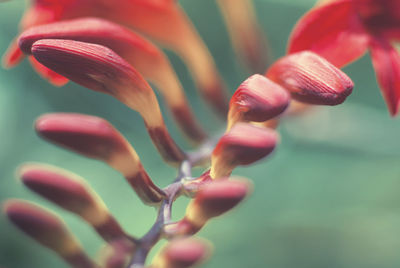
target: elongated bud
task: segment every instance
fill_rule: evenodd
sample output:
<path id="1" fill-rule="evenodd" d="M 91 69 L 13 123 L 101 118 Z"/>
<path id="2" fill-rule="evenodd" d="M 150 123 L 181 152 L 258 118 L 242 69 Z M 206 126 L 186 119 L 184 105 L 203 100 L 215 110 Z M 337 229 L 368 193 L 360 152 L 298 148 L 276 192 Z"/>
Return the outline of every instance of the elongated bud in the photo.
<path id="1" fill-rule="evenodd" d="M 250 183 L 246 180 L 242 180 L 235 179 L 231 180 L 222 180 L 214 181 L 202 187 L 198 192 L 194 200 L 190 202 L 187 208 L 185 217 L 177 223 L 166 227 L 166 231 L 167 235 L 175 236 L 178 235 L 190 235 L 199 231 L 206 223 L 210 219 L 221 215 L 230 210 L 243 200 L 250 191 Z"/>
<path id="2" fill-rule="evenodd" d="M 343 102 L 352 91 L 353 87 L 353 82 L 346 74 L 323 58 L 312 52 L 308 51 L 304 51 L 286 56 L 282 58 L 272 65 L 267 71 L 266 76 L 288 90 L 294 99 L 307 103 L 323 105 L 337 105 Z"/>
<path id="3" fill-rule="evenodd" d="M 23 183 L 31 190 L 52 202 L 67 210 L 80 216 L 87 222 L 107 241 L 127 236 L 115 219 L 109 212 L 104 203 L 96 193 L 85 183 L 83 179 L 74 174 L 68 172 L 64 170 L 50 166 L 35 164 L 29 164 L 22 167 L 20 171 L 20 176 Z"/>
<path id="4" fill-rule="evenodd" d="M 165 196 L 164 192 L 154 184 L 144 169 L 136 152 L 124 137 L 110 123 L 103 119 L 98 117 L 80 114 L 59 113 L 43 115 L 36 122 L 36 130 L 40 136 L 56 144 L 89 157 L 104 161 L 124 175 L 132 187 L 143 201 L 150 204 L 159 203 Z"/>
<path id="5" fill-rule="evenodd" d="M 71 20 L 52 23 L 31 28 L 23 33 L 19 39 L 19 44 L 21 48 L 25 53 L 30 54 L 33 43 L 42 39 L 66 39 L 102 45 L 111 49 L 137 69 L 144 77 L 154 83 L 161 92 L 166 100 L 169 107 L 177 122 L 186 135 L 192 140 L 196 142 L 203 140 L 205 136 L 204 132 L 199 125 L 193 115 L 184 93 L 181 85 L 173 69 L 164 53 L 149 41 L 137 34 L 117 24 L 98 18 L 81 18 Z M 180 113 L 184 113 L 185 117 L 180 116 Z"/>
<path id="6" fill-rule="evenodd" d="M 226 0 L 218 0 L 217 2 L 220 7 L 229 31 L 229 33 L 235 49 L 240 58 L 253 73 L 264 72 L 267 66 L 268 54 L 268 49 L 265 35 L 259 27 L 252 2 L 252 0 L 242 0 L 238 1 Z"/>
<path id="7" fill-rule="evenodd" d="M 44 39 L 34 43 L 32 47 L 32 52 L 36 59 L 44 65 L 49 68 L 77 83 L 90 89 L 112 95 L 132 109 L 140 113 L 144 120 L 153 142 L 165 160 L 170 163 L 176 165 L 185 159 L 185 155 L 174 142 L 165 126 L 155 94 L 149 85 L 136 70 L 114 52 L 103 46 L 68 40 L 54 40 Z"/>
<path id="8" fill-rule="evenodd" d="M 263 76 L 257 74 L 250 77 L 242 83 L 231 98 L 228 119 L 228 131 L 237 121 L 242 121 L 263 122 L 271 119 L 279 115 L 285 111 L 289 104 L 290 100 L 290 96 L 285 89 Z"/>
<path id="9" fill-rule="evenodd" d="M 202 239 L 196 238 L 179 238 L 171 241 L 156 255 L 150 268 L 187 268 L 192 267 L 201 263 L 208 259 L 211 253 L 212 247 L 210 243 Z"/>
<path id="10" fill-rule="evenodd" d="M 20 200 L 8 200 L 4 206 L 4 211 L 12 223 L 27 235 L 34 239 L 39 243 L 55 252 L 68 263 L 73 267 L 80 268 L 90 268 L 98 267 L 89 258 L 85 253 L 77 240 L 67 229 L 62 220 L 52 213 L 32 203 Z"/>
<path id="11" fill-rule="evenodd" d="M 278 135 L 274 130 L 261 127 L 246 123 L 237 123 L 234 127 L 221 138 L 213 151 L 211 159 L 211 167 L 210 176 L 214 179 L 229 176 L 234 168 L 239 165 L 249 165 L 261 159 L 271 153 L 274 149 L 278 141 Z"/>

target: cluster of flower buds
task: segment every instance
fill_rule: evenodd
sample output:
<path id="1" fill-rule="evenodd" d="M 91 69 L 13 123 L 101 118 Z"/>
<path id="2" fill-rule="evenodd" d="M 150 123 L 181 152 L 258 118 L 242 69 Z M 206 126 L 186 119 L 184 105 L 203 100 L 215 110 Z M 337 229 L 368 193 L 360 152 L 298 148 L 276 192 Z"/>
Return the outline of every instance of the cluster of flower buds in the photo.
<path id="1" fill-rule="evenodd" d="M 293 31 L 289 43 L 289 53 L 294 53 L 306 50 L 310 50 L 324 57 L 337 67 L 342 67 L 361 57 L 369 49 L 371 53 L 372 61 L 381 90 L 383 96 L 387 104 L 389 112 L 393 116 L 397 115 L 400 109 L 400 55 L 391 42 L 400 41 L 400 2 L 396 0 L 325 0 L 318 4 L 300 19 Z"/>
<path id="2" fill-rule="evenodd" d="M 21 35 L 11 46 L 5 57 L 5 66 L 14 66 L 25 54 L 29 57 L 35 69 L 53 84 L 61 85 L 70 80 L 86 88 L 110 95 L 141 115 L 150 138 L 165 162 L 179 169 L 177 178 L 164 189 L 158 187 L 149 176 L 133 146 L 106 120 L 94 116 L 71 113 L 57 113 L 42 115 L 34 125 L 39 136 L 52 143 L 87 157 L 103 161 L 122 174 L 144 204 L 157 207 L 158 217 L 151 229 L 141 238 L 131 237 L 114 218 L 100 198 L 83 179 L 67 171 L 46 165 L 29 164 L 22 167 L 19 174 L 24 185 L 47 200 L 80 217 L 91 226 L 107 244 L 101 261 L 92 260 L 57 216 L 29 202 L 13 200 L 7 202 L 4 209 L 11 222 L 38 242 L 56 253 L 74 268 L 102 267 L 107 268 L 144 267 L 149 252 L 160 239 L 165 238 L 171 240 L 159 253 L 150 266 L 155 268 L 190 267 L 208 258 L 211 247 L 204 241 L 186 237 L 196 234 L 210 219 L 221 215 L 238 205 L 251 192 L 251 182 L 229 176 L 236 167 L 250 165 L 271 154 L 279 142 L 279 135 L 275 129 L 279 118 L 297 109 L 295 100 L 309 104 L 334 105 L 341 104 L 352 91 L 353 83 L 341 70 L 311 51 L 303 51 L 284 56 L 265 70 L 265 40 L 260 33 L 250 0 L 237 1 L 223 0 L 217 1 L 224 15 L 235 47 L 242 59 L 253 70 L 261 70 L 266 75 L 254 74 L 240 85 L 229 101 L 224 86 L 210 54 L 194 28 L 176 1 L 118 0 L 118 4 L 103 0 L 36 0 L 24 16 Z M 182 87 L 166 56 L 159 48 L 132 29 L 168 47 L 180 55 L 190 70 L 201 95 L 227 121 L 225 133 L 219 138 L 210 137 L 196 119 Z M 147 80 L 157 86 L 178 126 L 195 147 L 193 152 L 185 152 L 179 147 L 168 131 L 155 94 Z M 182 195 L 192 198 L 182 219 L 176 222 L 170 221 L 173 202 Z M 191 168 L 204 165 L 205 171 L 200 177 L 192 177 Z"/>

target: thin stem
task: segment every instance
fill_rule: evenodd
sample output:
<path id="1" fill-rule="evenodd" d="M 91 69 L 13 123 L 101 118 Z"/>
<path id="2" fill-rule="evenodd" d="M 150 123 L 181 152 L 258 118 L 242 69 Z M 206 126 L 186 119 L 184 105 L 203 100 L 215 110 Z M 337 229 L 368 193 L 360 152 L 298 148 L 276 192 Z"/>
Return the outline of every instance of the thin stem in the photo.
<path id="1" fill-rule="evenodd" d="M 144 267 L 148 254 L 153 247 L 163 236 L 163 230 L 165 225 L 171 222 L 172 214 L 172 206 L 174 201 L 181 195 L 183 187 L 183 181 L 196 179 L 192 177 L 192 171 L 193 167 L 209 162 L 212 151 L 218 138 L 208 140 L 197 150 L 188 154 L 188 159 L 182 162 L 179 167 L 178 174 L 174 181 L 163 190 L 166 195 L 159 208 L 157 218 L 155 222 L 151 228 L 141 239 L 137 240 L 137 246 L 128 268 L 139 268 Z"/>

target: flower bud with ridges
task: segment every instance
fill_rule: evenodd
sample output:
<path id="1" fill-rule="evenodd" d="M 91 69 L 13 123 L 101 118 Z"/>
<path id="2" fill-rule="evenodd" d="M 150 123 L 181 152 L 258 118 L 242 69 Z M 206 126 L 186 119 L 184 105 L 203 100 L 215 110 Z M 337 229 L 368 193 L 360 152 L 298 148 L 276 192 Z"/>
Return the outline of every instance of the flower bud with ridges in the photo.
<path id="1" fill-rule="evenodd" d="M 177 122 L 186 135 L 192 140 L 196 142 L 203 140 L 205 136 L 204 132 L 199 125 L 194 117 L 181 85 L 170 63 L 164 53 L 149 41 L 137 34 L 117 24 L 98 18 L 82 18 L 72 20 L 64 21 L 33 27 L 23 33 L 19 38 L 19 44 L 24 53 L 30 54 L 33 43 L 42 39 L 66 39 L 102 45 L 111 49 L 133 66 L 147 79 L 155 84 L 166 100 L 169 107 Z M 185 113 L 185 118 L 180 117 L 178 113 Z"/>
<path id="2" fill-rule="evenodd" d="M 274 150 L 279 138 L 277 133 L 273 130 L 253 125 L 249 123 L 237 123 L 232 129 L 223 135 L 217 144 L 212 154 L 211 161 L 211 167 L 210 176 L 214 179 L 229 176 L 234 168 L 239 165 L 249 165 L 263 158 L 268 155 Z"/>
<path id="3" fill-rule="evenodd" d="M 44 39 L 34 43 L 32 47 L 32 52 L 36 59 L 44 65 L 49 68 L 77 83 L 92 90 L 112 95 L 119 100 L 132 109 L 140 113 L 144 120 L 153 142 L 166 162 L 176 165 L 185 159 L 185 155 L 172 139 L 165 125 L 156 96 L 150 86 L 135 69 L 113 51 L 103 46 L 68 40 L 56 40 Z"/>
<path id="4" fill-rule="evenodd" d="M 54 214 L 32 203 L 20 200 L 8 200 L 3 207 L 5 213 L 11 222 L 23 232 L 44 246 L 54 251 L 62 258 L 74 268 L 94 268 L 98 266 L 90 260 L 75 237 L 69 231 L 61 219 L 60 219 Z"/>
<path id="5" fill-rule="evenodd" d="M 98 117 L 80 114 L 66 113 L 56 113 L 42 116 L 37 120 L 35 126 L 36 130 L 41 137 L 63 147 L 84 155 L 88 157 L 98 159 L 107 163 L 112 167 L 122 173 L 143 202 L 151 204 L 158 203 L 163 199 L 165 194 L 152 181 L 143 167 L 139 157 L 136 152 L 124 137 L 110 123 L 103 119 Z"/>
<path id="6" fill-rule="evenodd" d="M 113 216 L 112 216 L 99 196 L 86 184 L 84 180 L 76 175 L 61 169 L 52 166 L 37 164 L 26 164 L 20 170 L 20 177 L 25 186 L 43 197 L 65 209 L 80 216 L 94 228 L 104 240 L 109 241 L 118 238 L 127 236 Z"/>
<path id="7" fill-rule="evenodd" d="M 283 87 L 290 92 L 293 98 L 302 102 L 321 105 L 337 105 L 343 102 L 351 93 L 354 85 L 352 81 L 346 74 L 323 58 L 312 52 L 308 51 L 303 51 L 286 56 L 274 63 L 267 71 L 266 76 L 273 81 Z"/>
<path id="8" fill-rule="evenodd" d="M 245 80 L 239 87 L 231 98 L 228 116 L 228 124 L 227 131 L 237 122 L 243 121 L 262 122 L 269 120 L 279 115 L 285 111 L 289 104 L 290 100 L 290 96 L 285 89 L 263 76 L 256 74 Z"/>

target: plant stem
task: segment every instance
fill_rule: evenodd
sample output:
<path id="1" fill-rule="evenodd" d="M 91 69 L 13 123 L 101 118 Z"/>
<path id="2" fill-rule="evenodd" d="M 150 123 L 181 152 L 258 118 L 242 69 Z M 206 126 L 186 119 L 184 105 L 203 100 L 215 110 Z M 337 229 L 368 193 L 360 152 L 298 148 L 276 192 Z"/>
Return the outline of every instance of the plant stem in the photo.
<path id="1" fill-rule="evenodd" d="M 163 189 L 166 194 L 166 198 L 162 202 L 159 208 L 157 218 L 155 222 L 151 228 L 141 239 L 137 240 L 137 246 L 128 268 L 139 268 L 144 267 L 148 254 L 153 247 L 163 236 L 163 229 L 166 224 L 170 223 L 171 219 L 173 203 L 180 194 L 183 187 L 182 180 L 196 179 L 192 177 L 192 168 L 209 161 L 211 155 L 212 149 L 215 145 L 217 139 L 209 139 L 197 150 L 188 154 L 188 159 L 183 161 L 180 165 L 177 176 L 173 182 L 165 188 Z"/>

